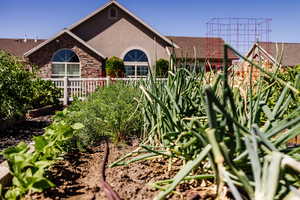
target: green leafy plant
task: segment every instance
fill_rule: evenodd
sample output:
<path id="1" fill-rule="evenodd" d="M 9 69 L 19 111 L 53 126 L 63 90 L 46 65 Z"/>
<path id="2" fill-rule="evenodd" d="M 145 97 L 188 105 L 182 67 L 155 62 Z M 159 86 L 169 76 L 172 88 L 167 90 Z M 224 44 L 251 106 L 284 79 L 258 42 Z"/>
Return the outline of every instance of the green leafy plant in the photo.
<path id="1" fill-rule="evenodd" d="M 273 82 L 271 78 L 265 77 L 263 83 L 263 87 L 267 88 L 268 87 L 273 86 L 268 90 L 270 90 L 269 94 L 270 96 L 268 99 L 267 106 L 271 107 L 275 105 L 277 100 L 280 96 L 281 92 L 284 88 L 282 85 L 277 82 Z M 296 79 L 297 75 L 299 75 L 300 73 L 300 64 L 299 66 L 289 67 L 283 69 L 277 72 L 277 76 L 281 78 L 283 80 L 290 83 L 294 83 Z M 293 95 L 289 98 L 292 98 L 296 100 L 292 102 L 293 103 L 288 105 L 288 113 L 292 112 L 295 109 L 300 105 L 300 94 L 291 94 Z M 285 118 L 286 115 L 281 116 Z"/>
<path id="2" fill-rule="evenodd" d="M 34 151 L 31 150 L 29 145 L 22 142 L 16 146 L 8 148 L 1 153 L 8 162 L 10 171 L 13 176 L 12 186 L 5 194 L 5 199 L 12 200 L 18 199 L 29 192 L 41 192 L 45 189 L 55 186 L 46 176 L 46 171 L 67 149 L 75 133 L 84 127 L 81 123 L 77 123 L 70 125 L 61 119 L 60 121 L 56 121 L 50 126 L 45 129 L 45 135 L 34 137 Z M 57 114 L 63 116 L 68 112 L 65 110 Z"/>
<path id="3" fill-rule="evenodd" d="M 0 199 L 4 199 L 2 195 L 3 193 L 3 187 L 1 183 L 0 186 Z"/>
<path id="4" fill-rule="evenodd" d="M 60 92 L 50 81 L 45 81 L 35 77 L 35 74 L 26 70 L 25 64 L 21 62 L 18 58 L 14 57 L 3 51 L 0 51 L 0 120 L 12 120 L 20 118 L 26 113 L 28 109 L 54 104 L 58 104 L 58 100 Z"/>
<path id="5" fill-rule="evenodd" d="M 115 83 L 107 87 L 100 88 L 85 101 L 79 101 L 72 104 L 69 109 L 70 112 L 65 119 L 70 123 L 82 122 L 85 127 L 76 134 L 78 145 L 83 146 L 88 146 L 96 141 L 101 137 L 105 136 L 110 137 L 115 141 L 120 141 L 131 135 L 136 135 L 140 133 L 142 126 L 141 113 L 138 107 L 138 100 L 140 93 L 137 88 L 119 83 Z"/>
<path id="6" fill-rule="evenodd" d="M 169 61 L 168 61 L 164 59 L 160 59 L 156 61 L 155 70 L 156 68 L 156 76 L 159 77 L 167 77 L 169 69 Z"/>
<path id="7" fill-rule="evenodd" d="M 33 94 L 31 98 L 31 107 L 36 108 L 37 108 L 48 105 L 58 105 L 59 103 L 59 99 L 61 96 L 62 91 L 54 85 L 54 83 L 50 81 L 43 80 L 39 78 L 37 78 L 33 80 L 32 90 Z"/>
<path id="8" fill-rule="evenodd" d="M 106 75 L 112 77 L 123 77 L 125 71 L 124 64 L 123 60 L 117 57 L 114 56 L 110 58 L 106 61 Z"/>
<path id="9" fill-rule="evenodd" d="M 23 115 L 30 106 L 30 104 L 32 93 L 32 82 L 33 74 L 28 71 L 24 70 L 24 65 L 16 58 L 3 51 L 0 51 L 0 120 L 5 120 L 19 117 Z"/>

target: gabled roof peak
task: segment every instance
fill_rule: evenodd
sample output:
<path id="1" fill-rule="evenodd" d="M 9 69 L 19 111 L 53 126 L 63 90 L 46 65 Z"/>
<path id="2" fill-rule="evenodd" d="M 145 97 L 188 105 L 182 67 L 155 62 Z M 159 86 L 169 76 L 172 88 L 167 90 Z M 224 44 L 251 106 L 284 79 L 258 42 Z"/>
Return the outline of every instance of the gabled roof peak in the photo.
<path id="1" fill-rule="evenodd" d="M 37 46 L 30 50 L 25 53 L 24 56 L 26 57 L 33 53 L 44 46 L 45 45 L 49 43 L 54 40 L 60 36 L 64 34 L 67 34 L 89 49 L 98 55 L 103 58 L 106 58 L 106 56 L 105 56 L 96 50 L 80 38 L 67 29 L 63 29 L 62 31 L 57 34 L 53 37 L 41 43 Z"/>
<path id="2" fill-rule="evenodd" d="M 97 14 L 101 12 L 108 7 L 113 4 L 123 11 L 136 20 L 141 24 L 151 31 L 157 35 L 167 43 L 170 45 L 176 47 L 174 48 L 179 48 L 179 47 L 165 36 L 161 34 L 153 28 L 147 24 L 141 19 L 131 12 L 126 8 L 120 4 L 117 0 L 109 0 L 107 3 L 93 12 L 79 21 L 75 23 L 68 28 L 68 30 L 73 31 L 71 30 L 83 23 Z"/>

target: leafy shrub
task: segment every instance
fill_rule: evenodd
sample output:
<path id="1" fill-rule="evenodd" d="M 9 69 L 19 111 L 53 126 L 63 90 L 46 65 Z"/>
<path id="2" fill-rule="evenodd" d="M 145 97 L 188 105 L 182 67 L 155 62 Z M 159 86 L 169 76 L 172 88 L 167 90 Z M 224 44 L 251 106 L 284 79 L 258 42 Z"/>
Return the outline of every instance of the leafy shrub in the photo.
<path id="1" fill-rule="evenodd" d="M 0 51 L 0 119 L 9 119 L 21 116 L 26 110 L 30 105 L 32 93 L 32 83 L 31 79 L 33 78 L 33 74 L 25 70 L 22 63 L 18 61 L 15 57 L 11 56 L 4 51 Z"/>
<path id="2" fill-rule="evenodd" d="M 29 109 L 51 104 L 57 104 L 60 92 L 51 82 L 42 80 L 40 79 L 36 79 L 35 74 L 26 70 L 23 63 L 18 60 L 18 58 L 14 57 L 3 51 L 0 51 L 0 120 L 15 119 L 21 117 Z"/>
<path id="3" fill-rule="evenodd" d="M 264 88 L 268 88 L 271 84 L 270 93 L 270 98 L 269 98 L 267 103 L 269 107 L 274 107 L 281 94 L 281 93 L 284 88 L 282 85 L 277 82 L 273 82 L 271 78 L 265 78 L 264 83 Z M 277 76 L 283 80 L 287 82 L 293 83 L 298 84 L 299 86 L 300 83 L 296 83 L 296 76 L 300 74 L 300 65 L 297 65 L 299 66 L 285 68 L 284 70 L 278 72 Z M 288 105 L 288 108 L 286 112 L 282 117 L 284 118 L 300 106 L 300 95 L 298 94 L 292 93 L 292 98 L 297 100 Z M 297 85 L 293 86 L 297 88 Z"/>
<path id="4" fill-rule="evenodd" d="M 61 89 L 57 88 L 52 81 L 46 81 L 39 78 L 38 78 L 33 81 L 32 89 L 33 91 L 33 95 L 31 101 L 31 106 L 35 108 L 37 108 L 48 105 L 58 105 L 59 103 L 59 99 L 61 95 Z"/>
<path id="5" fill-rule="evenodd" d="M 169 62 L 167 60 L 163 59 L 160 59 L 156 61 L 156 75 L 159 77 L 166 77 L 168 73 L 169 67 Z"/>
<path id="6" fill-rule="evenodd" d="M 112 77 L 120 77 L 124 76 L 125 69 L 124 68 L 124 64 L 123 60 L 117 57 L 114 56 L 107 60 L 106 65 L 106 75 Z"/>
<path id="7" fill-rule="evenodd" d="M 131 135 L 138 134 L 141 129 L 141 123 L 142 119 L 141 114 L 138 108 L 138 104 L 137 99 L 140 93 L 138 89 L 133 87 L 124 85 L 119 83 L 116 83 L 108 87 L 100 88 L 84 102 L 79 101 L 72 104 L 69 109 L 70 113 L 67 118 L 71 123 L 82 122 L 86 128 L 81 129 L 76 136 L 78 146 L 86 146 L 96 141 L 101 137 L 106 136 L 110 137 L 117 142 Z"/>

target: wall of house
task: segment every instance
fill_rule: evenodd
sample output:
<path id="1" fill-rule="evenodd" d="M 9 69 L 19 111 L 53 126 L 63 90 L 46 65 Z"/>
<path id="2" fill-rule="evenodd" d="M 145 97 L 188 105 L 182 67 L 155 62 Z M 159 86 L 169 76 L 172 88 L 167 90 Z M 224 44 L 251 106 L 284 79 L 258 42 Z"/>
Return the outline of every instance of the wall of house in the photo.
<path id="1" fill-rule="evenodd" d="M 136 20 L 120 9 L 116 7 L 118 11 L 118 17 L 114 19 L 109 18 L 109 12 L 110 6 L 103 11 L 99 13 L 85 22 L 71 30 L 75 34 L 87 42 L 91 46 L 103 54 L 108 57 L 115 56 L 119 57 L 123 59 L 126 53 L 127 52 L 135 48 L 143 50 L 148 56 L 149 61 L 151 66 L 155 64 L 156 59 L 162 58 L 169 59 L 169 57 L 165 48 L 168 44 L 162 39 L 157 35 L 141 24 Z"/>
<path id="2" fill-rule="evenodd" d="M 104 59 L 99 56 L 73 38 L 67 34 L 63 34 L 56 39 L 49 43 L 44 46 L 29 56 L 27 59 L 29 62 L 37 66 L 39 70 L 38 75 L 43 78 L 50 78 L 52 74 L 51 63 L 52 58 L 54 53 L 59 50 L 64 48 L 73 50 L 76 53 L 80 60 L 81 66 L 81 78 L 92 78 L 101 77 L 105 75 L 102 69 L 102 63 L 104 63 Z"/>

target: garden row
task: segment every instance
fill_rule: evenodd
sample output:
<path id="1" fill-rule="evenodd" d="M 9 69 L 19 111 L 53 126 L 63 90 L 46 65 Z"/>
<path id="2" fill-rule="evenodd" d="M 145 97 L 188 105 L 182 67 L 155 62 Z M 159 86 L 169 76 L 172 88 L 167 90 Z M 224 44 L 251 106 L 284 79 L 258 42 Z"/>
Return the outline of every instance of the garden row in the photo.
<path id="1" fill-rule="evenodd" d="M 40 192 L 50 187 L 54 187 L 54 185 L 48 177 L 48 169 L 61 158 L 66 152 L 72 152 L 89 148 L 98 141 L 108 137 L 117 142 L 128 137 L 140 135 L 142 126 L 141 115 L 137 108 L 140 91 L 136 88 L 117 83 L 108 87 L 100 88 L 85 101 L 75 101 L 71 106 L 64 110 L 59 112 L 54 116 L 52 124 L 45 129 L 45 134 L 33 138 L 35 152 L 30 151 L 29 145 L 22 143 L 14 147 L 10 147 L 2 152 L 3 155 L 8 162 L 10 171 L 13 176 L 12 184 L 10 187 L 0 188 L 0 193 L 6 199 L 16 200 L 29 193 Z"/>
<path id="2" fill-rule="evenodd" d="M 170 72 L 166 82 L 158 82 L 152 77 L 145 81 L 141 81 L 139 89 L 134 85 L 113 84 L 108 87 L 100 88 L 85 101 L 76 101 L 68 108 L 56 114 L 53 124 L 47 128 L 45 134 L 34 138 L 35 144 L 35 151 L 30 153 L 28 145 L 22 143 L 6 150 L 2 153 L 8 161 L 13 180 L 12 187 L 0 189 L 0 193 L 7 199 L 18 199 L 27 193 L 38 192 L 55 185 L 48 179 L 47 169 L 67 152 L 71 152 L 78 149 L 83 150 L 100 140 L 109 137 L 116 142 L 123 141 L 132 136 L 141 137 L 143 141 L 138 149 L 111 163 L 110 167 L 126 166 L 138 161 L 164 159 L 169 163 L 168 168 L 172 169 L 174 163 L 182 163 L 181 169 L 172 179 L 161 180 L 151 185 L 161 191 L 154 199 L 163 199 L 172 197 L 175 189 L 181 183 L 199 182 L 208 179 L 213 181 L 217 187 L 216 195 L 220 200 L 225 196 L 232 196 L 236 199 L 270 200 L 297 197 L 300 184 L 300 158 L 299 153 L 300 147 L 288 147 L 289 140 L 300 134 L 300 76 L 298 67 L 281 73 L 275 68 L 274 73 L 264 71 L 259 65 L 252 63 L 247 84 L 236 81 L 234 76 L 226 66 L 223 73 L 209 72 L 193 73 L 181 68 L 176 72 Z M 261 77 L 256 80 L 252 80 L 252 72 L 255 67 L 261 71 Z"/>
<path id="3" fill-rule="evenodd" d="M 217 189 L 216 194 L 217 200 L 229 195 L 235 199 L 267 200 L 280 199 L 299 199 L 300 175 L 300 146 L 290 146 L 289 141 L 300 134 L 300 79 L 299 66 L 279 73 L 278 66 L 274 66 L 274 72 L 267 72 L 259 65 L 244 58 L 247 62 L 251 63 L 248 76 L 245 80 L 246 84 L 237 81 L 235 76 L 230 73 L 231 69 L 225 66 L 224 73 L 207 73 L 193 74 L 183 69 L 174 74 L 170 73 L 166 84 L 151 81 L 139 88 L 144 92 L 141 106 L 144 118 L 146 132 L 145 141 L 138 149 L 111 164 L 110 167 L 125 166 L 133 162 L 160 157 L 168 159 L 170 170 L 173 163 L 181 160 L 183 164 L 180 170 L 174 178 L 167 180 L 162 180 L 152 184 L 153 187 L 162 191 L 153 199 L 159 200 L 172 197 L 176 187 L 182 183 L 191 183 L 197 181 L 210 180 L 213 176 Z M 252 74 L 254 69 L 259 69 L 261 73 L 260 77 L 254 81 Z M 225 46 L 225 50 L 233 50 L 229 46 Z"/>

